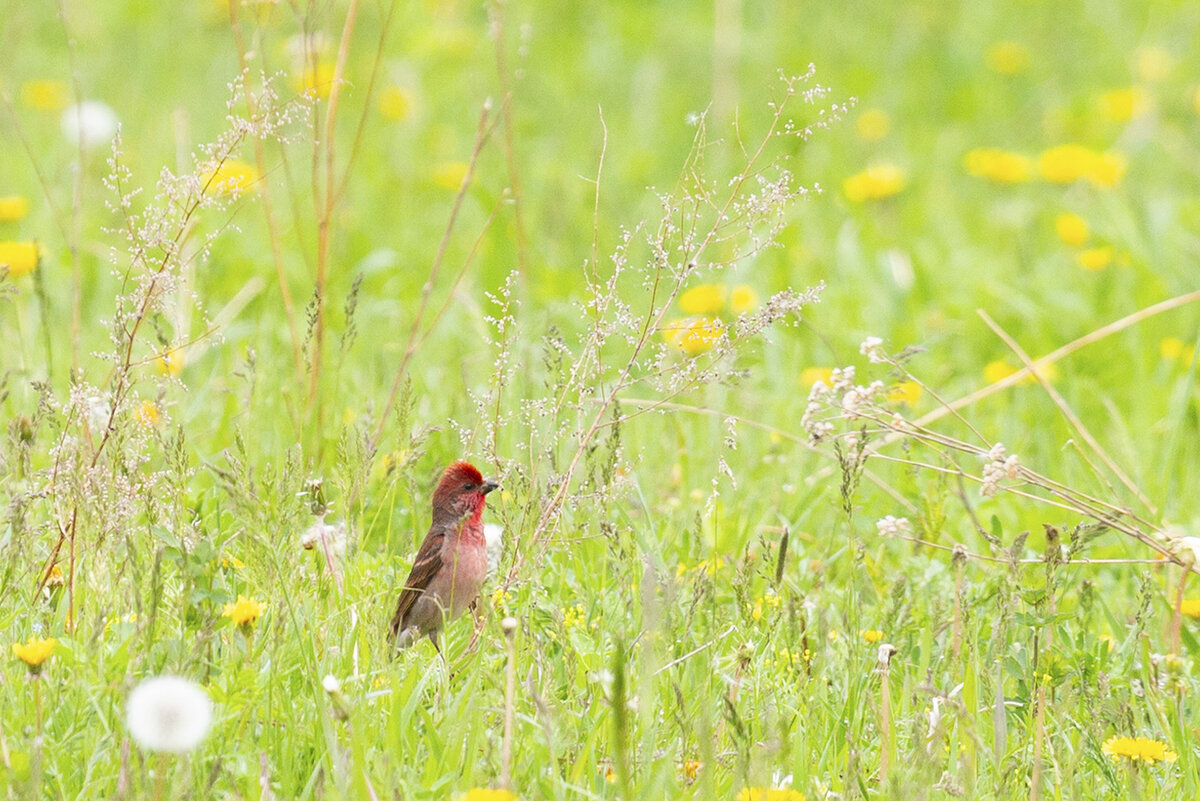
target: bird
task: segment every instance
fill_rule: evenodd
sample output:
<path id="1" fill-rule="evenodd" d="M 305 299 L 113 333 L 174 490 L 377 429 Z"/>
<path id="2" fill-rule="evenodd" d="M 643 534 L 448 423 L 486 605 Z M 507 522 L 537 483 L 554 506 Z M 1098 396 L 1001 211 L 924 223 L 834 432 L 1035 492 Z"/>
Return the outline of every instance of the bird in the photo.
<path id="1" fill-rule="evenodd" d="M 445 469 L 432 497 L 432 522 L 400 594 L 389 632 L 389 639 L 396 649 L 407 648 L 426 634 L 440 655 L 439 635 L 445 623 L 458 617 L 475 602 L 488 570 L 488 556 L 482 516 L 488 494 L 498 488 L 498 482 L 485 479 L 476 467 L 464 460 L 452 464 Z"/>

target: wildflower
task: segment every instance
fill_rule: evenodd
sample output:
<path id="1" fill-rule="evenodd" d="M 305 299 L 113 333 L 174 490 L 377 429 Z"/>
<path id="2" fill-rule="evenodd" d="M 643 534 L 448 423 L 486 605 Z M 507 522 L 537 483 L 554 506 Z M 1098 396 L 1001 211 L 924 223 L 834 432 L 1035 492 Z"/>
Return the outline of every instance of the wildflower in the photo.
<path id="1" fill-rule="evenodd" d="M 573 606 L 565 606 L 563 613 L 563 625 L 565 629 L 569 629 L 584 626 L 586 623 L 586 617 L 582 605 L 577 604 Z"/>
<path id="2" fill-rule="evenodd" d="M 1174 762 L 1177 758 L 1177 754 L 1167 748 L 1166 744 L 1143 737 L 1135 738 L 1112 736 L 1102 744 L 1102 753 L 1117 761 L 1123 756 L 1133 763 L 1141 761 L 1151 765 L 1161 761 L 1166 762 Z"/>
<path id="3" fill-rule="evenodd" d="M 690 315 L 717 315 L 725 308 L 725 291 L 724 287 L 711 284 L 701 284 L 682 293 L 679 298 L 678 305 L 683 312 Z"/>
<path id="4" fill-rule="evenodd" d="M 1135 71 L 1141 80 L 1149 82 L 1158 82 L 1168 78 L 1173 69 L 1174 60 L 1170 52 L 1162 48 L 1152 46 L 1139 49 L 1135 54 Z"/>
<path id="5" fill-rule="evenodd" d="M 157 366 L 160 373 L 172 376 L 178 376 L 182 371 L 185 363 L 184 352 L 180 349 L 174 349 L 164 352 L 157 360 Z"/>
<path id="6" fill-rule="evenodd" d="M 38 79 L 24 82 L 21 87 L 20 92 L 21 101 L 27 106 L 37 111 L 54 112 L 64 109 L 68 104 L 68 87 L 64 81 L 50 79 Z"/>
<path id="7" fill-rule="evenodd" d="M 883 537 L 888 537 L 901 536 L 907 534 L 911 529 L 910 521 L 906 518 L 897 518 L 891 515 L 888 515 L 883 518 L 879 519 L 876 524 L 878 534 Z"/>
<path id="8" fill-rule="evenodd" d="M 725 327 L 719 320 L 696 317 L 672 322 L 663 333 L 668 342 L 689 356 L 696 356 L 709 351 L 724 333 Z"/>
<path id="9" fill-rule="evenodd" d="M 922 386 L 914 380 L 900 382 L 889 389 L 888 394 L 888 398 L 910 407 L 915 406 L 920 399 L 922 394 Z"/>
<path id="10" fill-rule="evenodd" d="M 227 553 L 220 556 L 220 565 L 222 569 L 237 570 L 244 569 L 245 565 L 239 558 Z"/>
<path id="11" fill-rule="evenodd" d="M 1113 249 L 1108 246 L 1101 246 L 1080 251 L 1076 256 L 1076 261 L 1078 265 L 1084 269 L 1092 271 L 1098 271 L 1103 269 L 1109 265 L 1113 259 Z"/>
<path id="12" fill-rule="evenodd" d="M 889 163 L 881 163 L 869 167 L 864 171 L 851 176 L 843 181 L 843 189 L 847 199 L 855 203 L 871 200 L 883 199 L 900 193 L 907 185 L 907 175 L 900 167 Z"/>
<path id="13" fill-rule="evenodd" d="M 1098 640 L 1106 646 L 1107 652 L 1111 653 L 1114 647 L 1115 640 L 1111 634 L 1103 634 L 1098 637 Z M 1200 607 L 1198 607 L 1196 612 L 1200 613 Z"/>
<path id="14" fill-rule="evenodd" d="M 1010 75 L 1018 74 L 1026 70 L 1029 64 L 1030 56 L 1028 48 L 1021 43 L 1010 41 L 999 41 L 988 47 L 985 53 L 985 62 L 989 69 L 1001 74 Z"/>
<path id="15" fill-rule="evenodd" d="M 180 754 L 194 749 L 206 736 L 212 720 L 212 704 L 210 698 L 200 686 L 190 680 L 173 676 L 159 676 L 142 681 L 130 694 L 126 709 L 126 724 L 131 736 L 140 746 L 149 750 Z"/>
<path id="16" fill-rule="evenodd" d="M 1101 112 L 1107 119 L 1116 122 L 1127 122 L 1136 117 L 1144 115 L 1149 109 L 1149 101 L 1144 91 L 1136 87 L 1129 87 L 1104 92 L 1100 95 L 1098 104 Z"/>
<path id="17" fill-rule="evenodd" d="M 153 401 L 144 399 L 135 411 L 135 416 L 139 423 L 147 427 L 153 427 L 157 425 L 161 418 L 160 411 L 157 404 Z"/>
<path id="18" fill-rule="evenodd" d="M 1019 458 L 1016 454 L 1008 455 L 1005 446 L 1000 443 L 995 443 L 986 455 L 989 461 L 984 467 L 982 478 L 981 494 L 985 497 L 993 497 L 999 490 L 1000 481 L 1006 478 L 1011 479 L 1018 479 L 1020 474 Z"/>
<path id="19" fill-rule="evenodd" d="M 239 593 L 236 602 L 224 604 L 222 616 L 230 618 L 234 624 L 247 631 L 253 626 L 264 610 L 265 604 L 255 599 L 245 597 Z"/>
<path id="20" fill-rule="evenodd" d="M 751 616 L 754 621 L 759 621 L 764 616 L 766 608 L 777 608 L 780 604 L 780 599 L 778 595 L 773 592 L 769 592 L 764 596 L 757 597 L 751 607 Z"/>
<path id="21" fill-rule="evenodd" d="M 13 222 L 21 220 L 28 214 L 29 202 L 25 197 L 18 195 L 0 197 L 0 222 Z"/>
<path id="22" fill-rule="evenodd" d="M 743 788 L 736 797 L 736 801 L 804 801 L 804 795 L 797 791 L 789 789 Z"/>
<path id="23" fill-rule="evenodd" d="M 747 285 L 738 285 L 732 289 L 729 299 L 729 307 L 731 312 L 737 315 L 745 314 L 755 310 L 758 307 L 759 299 L 757 294 L 753 288 Z"/>
<path id="24" fill-rule="evenodd" d="M 1180 610 L 1183 614 L 1195 619 L 1200 619 L 1200 599 L 1184 599 L 1180 605 Z"/>
<path id="25" fill-rule="evenodd" d="M 1112 152 L 1106 152 L 1097 155 L 1091 166 L 1091 170 L 1086 178 L 1095 186 L 1105 188 L 1111 188 L 1119 183 L 1127 170 L 1128 162 L 1122 155 Z"/>
<path id="26" fill-rule="evenodd" d="M 256 184 L 262 176 L 254 165 L 234 159 L 226 159 L 219 163 L 216 167 L 205 172 L 201 179 L 205 194 L 236 197 L 247 192 L 254 191 Z"/>
<path id="27" fill-rule="evenodd" d="M 1101 153 L 1079 144 L 1066 144 L 1047 149 L 1039 156 L 1039 168 L 1044 178 L 1052 183 L 1069 184 L 1081 180 L 1086 180 L 1098 187 L 1111 187 L 1119 183 L 1127 167 L 1127 163 L 1122 155 L 1111 152 Z"/>
<path id="28" fill-rule="evenodd" d="M 882 339 L 874 336 L 868 336 L 860 345 L 860 354 L 866 355 L 871 363 L 877 363 L 885 361 L 885 356 L 882 351 Z"/>
<path id="29" fill-rule="evenodd" d="M 442 162 L 433 167 L 431 178 L 433 184 L 440 188 L 452 191 L 459 191 L 467 177 L 469 165 L 464 162 Z"/>
<path id="30" fill-rule="evenodd" d="M 493 606 L 498 608 L 507 605 L 513 598 L 512 593 L 507 591 L 503 587 L 499 587 L 491 594 L 491 599 Z"/>
<path id="31" fill-rule="evenodd" d="M 859 633 L 864 642 L 869 644 L 873 644 L 880 641 L 883 636 L 883 632 L 878 630 L 861 630 Z"/>
<path id="32" fill-rule="evenodd" d="M 44 587 L 58 587 L 65 585 L 65 578 L 62 570 L 60 564 L 54 564 L 48 569 L 44 583 Z"/>
<path id="33" fill-rule="evenodd" d="M 87 148 L 109 145 L 118 132 L 119 122 L 116 112 L 108 105 L 99 101 L 84 101 L 67 108 L 63 113 L 60 124 L 63 134 L 70 144 Z"/>
<path id="34" fill-rule="evenodd" d="M 377 106 L 380 113 L 383 117 L 394 121 L 401 122 L 409 118 L 412 114 L 414 104 L 412 94 L 405 88 L 393 85 L 384 88 L 380 95 Z"/>
<path id="35" fill-rule="evenodd" d="M 1004 359 L 991 361 L 984 367 L 984 379 L 989 383 L 996 383 L 1018 372 L 1021 368 L 1013 365 Z M 1027 375 L 1020 379 L 1019 384 L 1026 385 L 1037 382 L 1035 374 L 1048 382 L 1053 382 L 1059 377 L 1059 370 L 1053 362 L 1036 366 L 1033 374 Z"/>
<path id="36" fill-rule="evenodd" d="M 604 765 L 604 778 L 607 783 L 616 783 L 618 778 L 614 768 L 610 765 Z"/>
<path id="37" fill-rule="evenodd" d="M 474 788 L 459 797 L 459 801 L 518 801 L 518 796 L 510 791 L 505 789 L 478 788 Z"/>
<path id="38" fill-rule="evenodd" d="M 680 767 L 684 776 L 688 781 L 694 781 L 703 765 L 703 761 L 691 759 L 693 760 L 685 760 Z"/>
<path id="39" fill-rule="evenodd" d="M 504 529 L 502 525 L 494 523 L 484 523 L 484 536 L 487 550 L 488 570 L 487 575 L 493 575 L 498 568 L 503 552 L 503 542 L 502 537 Z"/>
<path id="40" fill-rule="evenodd" d="M 819 384 L 832 388 L 832 368 L 822 367 L 811 367 L 803 369 L 800 376 L 801 384 L 808 388 L 812 388 L 814 385 Z"/>
<path id="41" fill-rule="evenodd" d="M 891 124 L 890 116 L 884 111 L 880 109 L 867 109 L 857 118 L 855 126 L 857 134 L 864 140 L 870 142 L 878 141 L 886 137 L 890 130 Z"/>
<path id="42" fill-rule="evenodd" d="M 12 644 L 12 653 L 25 664 L 32 675 L 40 674 L 44 664 L 53 654 L 58 641 L 54 638 L 30 638 L 25 644 L 17 643 Z"/>
<path id="43" fill-rule="evenodd" d="M 345 556 L 347 544 L 347 527 L 345 521 L 334 523 L 326 523 L 323 515 L 317 518 L 301 535 L 301 546 L 306 550 L 320 549 L 323 553 L 326 548 L 334 556 Z"/>
<path id="44" fill-rule="evenodd" d="M 38 266 L 39 260 L 38 246 L 34 242 L 26 241 L 13 241 L 0 241 L 0 266 L 6 267 L 10 277 L 19 277 L 30 273 Z"/>
<path id="45" fill-rule="evenodd" d="M 1029 181 L 1032 177 L 1033 167 L 1032 160 L 1025 155 L 996 148 L 977 148 L 968 152 L 964 158 L 964 166 L 969 175 L 999 183 L 1020 183 Z"/>
<path id="46" fill-rule="evenodd" d="M 1086 243 L 1090 232 L 1086 221 L 1079 215 L 1064 211 L 1056 216 L 1054 222 L 1055 231 L 1061 241 L 1065 244 L 1072 247 L 1079 247 Z"/>
<path id="47" fill-rule="evenodd" d="M 301 72 L 293 78 L 293 85 L 298 93 L 321 99 L 327 99 L 330 94 L 334 79 L 335 68 L 333 62 L 322 60 L 315 64 L 306 64 Z"/>

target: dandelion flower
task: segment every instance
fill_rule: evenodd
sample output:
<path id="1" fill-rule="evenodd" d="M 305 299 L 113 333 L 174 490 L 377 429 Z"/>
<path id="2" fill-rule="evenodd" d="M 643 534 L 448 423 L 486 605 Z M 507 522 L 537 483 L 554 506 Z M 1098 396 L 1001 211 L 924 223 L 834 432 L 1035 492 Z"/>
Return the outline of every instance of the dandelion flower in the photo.
<path id="1" fill-rule="evenodd" d="M 736 797 L 736 801 L 804 801 L 804 795 L 798 791 L 787 789 L 743 788 Z"/>
<path id="2" fill-rule="evenodd" d="M 1195 619 L 1200 618 L 1200 599 L 1186 599 L 1181 602 L 1180 610 L 1183 614 Z"/>
<path id="3" fill-rule="evenodd" d="M 1130 87 L 1103 92 L 1100 96 L 1098 104 L 1101 112 L 1107 119 L 1116 122 L 1127 122 L 1146 113 L 1150 105 L 1148 97 L 1144 91 L 1136 87 Z"/>
<path id="4" fill-rule="evenodd" d="M 399 122 L 406 120 L 412 116 L 414 105 L 412 93 L 403 87 L 395 86 L 388 86 L 381 92 L 378 102 L 378 109 L 381 115 L 388 119 Z"/>
<path id="5" fill-rule="evenodd" d="M 969 175 L 999 183 L 1009 184 L 1026 182 L 1031 179 L 1033 172 L 1033 161 L 1025 155 L 996 148 L 977 148 L 968 152 L 964 158 L 964 166 Z"/>
<path id="6" fill-rule="evenodd" d="M 1079 215 L 1068 212 L 1063 212 L 1056 216 L 1054 222 L 1055 231 L 1060 240 L 1065 244 L 1072 247 L 1079 247 L 1086 243 L 1090 233 L 1087 222 Z"/>
<path id="7" fill-rule="evenodd" d="M 335 67 L 332 62 L 323 60 L 316 64 L 307 64 L 300 73 L 293 80 L 293 86 L 297 92 L 321 99 L 328 99 L 334 82 Z"/>
<path id="8" fill-rule="evenodd" d="M 31 674 L 36 675 L 40 673 L 45 662 L 53 655 L 57 642 L 56 638 L 30 638 L 25 644 L 15 643 L 11 647 L 13 654 L 25 664 Z"/>
<path id="9" fill-rule="evenodd" d="M 133 740 L 146 750 L 179 754 L 192 750 L 204 739 L 212 722 L 212 704 L 210 698 L 200 686 L 190 680 L 173 676 L 159 676 L 142 681 L 130 694 L 126 710 L 126 725 Z"/>
<path id="10" fill-rule="evenodd" d="M 182 372 L 185 362 L 183 350 L 177 349 L 165 351 L 157 360 L 157 366 L 160 373 L 172 376 L 177 376 Z"/>
<path id="11" fill-rule="evenodd" d="M 244 162 L 232 159 L 226 159 L 214 168 L 206 171 L 201 179 L 205 194 L 237 196 L 253 191 L 261 175 L 255 166 Z"/>
<path id="12" fill-rule="evenodd" d="M 13 222 L 21 220 L 27 215 L 29 207 L 29 202 L 27 198 L 19 195 L 12 195 L 0 197 L 0 222 Z"/>
<path id="13" fill-rule="evenodd" d="M 1030 56 L 1028 48 L 1023 44 L 1012 41 L 999 41 L 989 46 L 985 54 L 985 62 L 989 69 L 1001 74 L 1010 75 L 1018 74 L 1026 70 L 1029 64 Z"/>
<path id="14" fill-rule="evenodd" d="M 39 255 L 37 243 L 29 241 L 0 241 L 0 266 L 7 267 L 9 277 L 19 277 L 33 272 L 39 264 Z"/>
<path id="15" fill-rule="evenodd" d="M 1091 248 L 1079 252 L 1076 256 L 1076 261 L 1079 266 L 1086 270 L 1093 271 L 1098 271 L 1103 269 L 1111 264 L 1113 257 L 1113 248 L 1106 246 Z"/>
<path id="16" fill-rule="evenodd" d="M 60 124 L 64 137 L 73 145 L 89 148 L 109 145 L 118 132 L 119 120 L 115 111 L 105 103 L 98 101 L 84 101 L 66 109 L 61 117 Z"/>
<path id="17" fill-rule="evenodd" d="M 265 604 L 255 599 L 238 594 L 236 602 L 224 604 L 222 616 L 230 618 L 235 625 L 247 629 L 253 626 L 264 610 Z"/>
<path id="18" fill-rule="evenodd" d="M 857 134 L 865 141 L 874 142 L 885 138 L 890 131 L 891 123 L 890 116 L 884 111 L 880 109 L 867 109 L 857 118 L 855 126 Z"/>
<path id="19" fill-rule="evenodd" d="M 919 401 L 922 395 L 922 388 L 920 384 L 914 381 L 908 380 L 899 383 L 890 388 L 887 394 L 888 398 L 910 407 L 915 406 Z"/>
<path id="20" fill-rule="evenodd" d="M 135 411 L 135 416 L 139 423 L 146 427 L 151 428 L 155 426 L 160 422 L 161 416 L 158 406 L 155 402 L 147 399 L 142 401 Z"/>
<path id="21" fill-rule="evenodd" d="M 881 163 L 872 166 L 861 172 L 851 176 L 843 181 L 843 190 L 848 200 L 856 203 L 887 198 L 898 194 L 907 187 L 907 175 L 903 169 L 896 165 L 888 163 Z"/>
<path id="22" fill-rule="evenodd" d="M 468 174 L 469 165 L 464 162 L 444 162 L 434 166 L 431 176 L 432 183 L 437 187 L 451 191 L 459 191 Z"/>
<path id="23" fill-rule="evenodd" d="M 804 387 L 809 388 L 819 383 L 831 388 L 832 386 L 832 377 L 833 369 L 826 367 L 809 367 L 801 371 L 800 379 L 801 383 Z"/>
<path id="24" fill-rule="evenodd" d="M 697 356 L 711 349 L 724 333 L 725 327 L 719 320 L 697 317 L 671 322 L 663 332 L 664 338 L 671 344 L 689 356 Z"/>
<path id="25" fill-rule="evenodd" d="M 1167 748 L 1166 744 L 1143 737 L 1135 738 L 1112 736 L 1102 744 L 1102 753 L 1117 761 L 1123 757 L 1134 763 L 1141 761 L 1151 765 L 1157 762 L 1174 762 L 1177 758 L 1177 754 Z"/>
<path id="26" fill-rule="evenodd" d="M 685 313 L 691 315 L 717 315 L 725 308 L 725 291 L 723 287 L 711 284 L 703 284 L 687 290 L 680 295 L 678 303 L 681 310 Z"/>
<path id="27" fill-rule="evenodd" d="M 729 299 L 729 307 L 731 312 L 737 315 L 745 314 L 754 310 L 758 307 L 759 301 L 758 295 L 753 288 L 747 285 L 738 285 L 732 289 Z"/>
<path id="28" fill-rule="evenodd" d="M 1127 161 L 1119 154 L 1111 152 L 1100 153 L 1077 143 L 1070 143 L 1049 148 L 1039 156 L 1039 167 L 1043 177 L 1050 182 L 1060 184 L 1070 184 L 1083 179 L 1098 187 L 1109 188 L 1120 182 L 1127 168 Z"/>
<path id="29" fill-rule="evenodd" d="M 883 636 L 883 632 L 878 630 L 864 630 L 859 632 L 861 637 L 867 644 L 873 644 L 881 640 Z"/>
<path id="30" fill-rule="evenodd" d="M 68 88 L 65 82 L 51 79 L 27 80 L 22 85 L 20 91 L 21 101 L 27 106 L 37 111 L 50 112 L 60 111 L 68 105 Z"/>

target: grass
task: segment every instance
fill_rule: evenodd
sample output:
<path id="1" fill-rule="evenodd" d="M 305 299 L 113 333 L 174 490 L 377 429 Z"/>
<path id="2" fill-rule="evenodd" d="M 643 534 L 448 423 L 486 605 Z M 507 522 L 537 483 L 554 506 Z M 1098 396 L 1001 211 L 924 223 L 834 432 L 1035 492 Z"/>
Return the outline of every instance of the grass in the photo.
<path id="1" fill-rule="evenodd" d="M 15 655 L 0 662 L 0 791 L 8 798 L 450 798 L 506 783 L 522 798 L 758 798 L 752 789 L 787 788 L 811 798 L 1177 798 L 1200 792 L 1193 704 L 1198 646 L 1180 537 L 1197 535 L 1196 309 L 1188 302 L 1111 330 L 1103 327 L 1196 287 L 1197 15 L 1174 4 L 889 4 L 878 9 L 718 3 L 616 4 L 237 5 L 239 41 L 222 6 L 6 7 L 0 193 L 29 199 L 29 215 L 0 223 L 0 240 L 38 240 L 44 253 L 35 271 L 4 280 L 0 577 L 0 643 L 52 636 L 58 645 L 35 679 Z M 486 519 L 506 525 L 505 554 L 481 601 L 481 628 L 461 619 L 447 628 L 444 664 L 425 642 L 394 657 L 382 635 L 429 516 L 429 496 L 443 465 L 465 456 L 504 481 Z M 212 732 L 193 753 L 167 758 L 142 749 L 126 732 L 125 701 L 139 680 L 163 673 L 196 680 L 216 704 Z M 802 420 L 815 369 L 842 367 L 906 390 L 812 445 Z M 109 103 L 123 122 L 118 170 L 129 211 L 110 206 L 108 147 L 80 148 L 63 138 L 58 117 L 76 95 Z M 1041 178 L 1040 154 L 1072 141 L 1128 162 L 1119 181 L 1055 183 Z M 748 317 L 720 303 L 721 324 L 671 346 L 691 307 L 683 291 L 707 284 L 754 293 Z M 1091 333 L 1098 338 L 1058 358 L 1046 384 L 1020 380 L 949 415 L 942 408 L 1023 364 L 1002 333 L 1035 359 Z M 985 146 L 1028 156 L 1029 179 L 1003 184 L 967 174 L 966 153 Z M 885 162 L 905 175 L 900 192 L 856 203 L 845 179 Z M 1110 737 L 1150 737 L 1177 757 L 1154 765 L 1104 753 Z M 983 497 L 984 452 L 999 441 L 1025 470 Z M 210 168 L 237 160 L 266 174 L 241 193 L 220 193 Z M 300 547 L 317 519 L 347 525 L 347 550 Z M 241 595 L 263 602 L 262 617 L 240 628 L 221 612 Z M 1086 220 L 1086 243 L 1066 245 L 1054 228 L 1063 211 Z M 1018 47 L 1014 73 L 995 70 L 995 44 Z M 905 537 L 884 537 L 875 523 L 889 515 L 910 521 Z M 771 125 L 839 119 L 802 137 Z M 873 363 L 858 348 L 876 335 L 892 361 Z M 1101 270 L 1078 265 L 1087 248 L 1111 248 Z M 1069 489 L 1076 507 L 1051 506 L 1050 480 Z M 817 66 L 775 118 L 787 82 Z M 1084 497 L 1113 507 L 1095 518 L 1079 508 Z M 1132 96 L 1143 107 L 1128 120 L 1115 106 Z M 307 64 L 315 97 L 300 95 Z"/>

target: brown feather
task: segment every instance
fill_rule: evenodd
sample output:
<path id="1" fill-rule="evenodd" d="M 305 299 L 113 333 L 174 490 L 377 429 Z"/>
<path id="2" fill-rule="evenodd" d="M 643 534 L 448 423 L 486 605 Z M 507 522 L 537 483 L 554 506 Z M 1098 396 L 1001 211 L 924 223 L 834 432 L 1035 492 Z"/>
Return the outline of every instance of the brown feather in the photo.
<path id="1" fill-rule="evenodd" d="M 391 637 L 393 641 L 403 629 L 404 620 L 414 603 L 419 599 L 442 566 L 441 551 L 444 539 L 444 532 L 431 530 L 419 550 L 407 580 L 399 597 L 397 608 L 391 624 Z"/>

